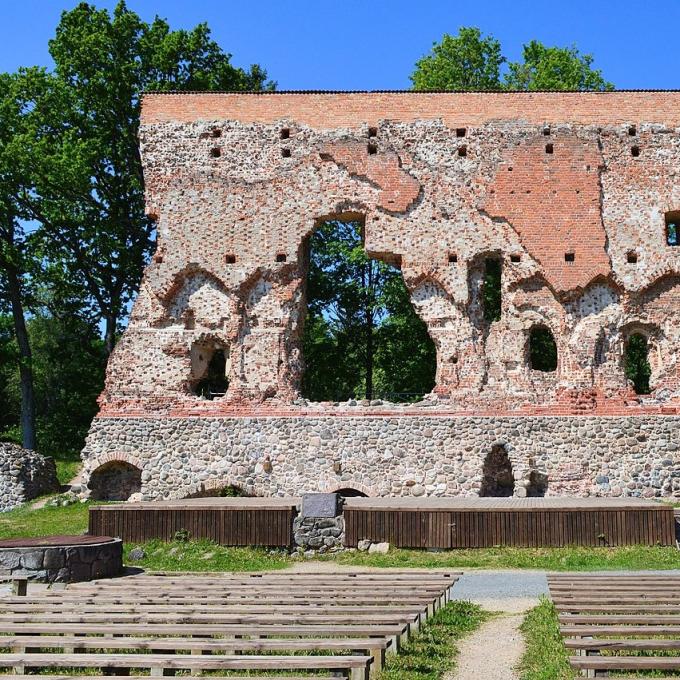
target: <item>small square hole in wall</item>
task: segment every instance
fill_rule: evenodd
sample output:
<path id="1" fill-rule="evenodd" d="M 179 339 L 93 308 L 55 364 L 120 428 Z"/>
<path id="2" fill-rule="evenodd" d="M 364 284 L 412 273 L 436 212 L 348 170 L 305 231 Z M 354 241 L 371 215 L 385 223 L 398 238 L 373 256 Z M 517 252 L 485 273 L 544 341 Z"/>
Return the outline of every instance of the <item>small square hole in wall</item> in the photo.
<path id="1" fill-rule="evenodd" d="M 573 252 L 566 252 L 564 256 L 565 262 L 569 263 L 573 263 L 575 260 L 575 253 Z"/>
<path id="2" fill-rule="evenodd" d="M 287 148 L 285 148 L 281 150 L 281 154 L 283 158 L 290 158 L 291 156 L 291 150 Z"/>
<path id="3" fill-rule="evenodd" d="M 637 133 L 636 127 L 634 126 L 630 126 L 628 130 L 628 134 L 631 136 L 635 136 Z"/>
<path id="4" fill-rule="evenodd" d="M 221 150 L 219 147 L 215 147 L 210 150 L 210 156 L 214 158 L 217 158 L 221 156 Z"/>
<path id="5" fill-rule="evenodd" d="M 553 154 L 554 150 L 553 144 L 551 143 L 547 144 L 546 143 L 545 150 L 546 154 Z"/>
<path id="6" fill-rule="evenodd" d="M 467 148 L 466 146 L 462 146 L 458 148 L 458 156 L 461 157 L 466 157 L 467 155 Z"/>
<path id="7" fill-rule="evenodd" d="M 466 128 L 457 128 L 456 131 L 456 136 L 460 138 L 466 136 Z"/>
<path id="8" fill-rule="evenodd" d="M 640 147 L 638 146 L 632 146 L 631 149 L 631 155 L 634 157 L 639 157 L 640 155 Z"/>
<path id="9" fill-rule="evenodd" d="M 235 264 L 236 262 L 236 256 L 233 254 L 229 254 L 225 255 L 225 263 L 228 264 Z"/>
<path id="10" fill-rule="evenodd" d="M 282 128 L 280 131 L 280 139 L 284 140 L 285 139 L 289 139 L 290 137 L 290 129 L 288 128 Z"/>
<path id="11" fill-rule="evenodd" d="M 543 135 L 545 136 L 549 136 L 551 134 L 551 130 L 550 127 L 544 127 L 543 131 Z"/>
<path id="12" fill-rule="evenodd" d="M 372 155 L 377 154 L 377 147 L 375 144 L 369 143 L 367 146 L 367 151 L 369 155 Z"/>
<path id="13" fill-rule="evenodd" d="M 509 172 L 513 171 L 513 167 L 511 166 L 510 166 L 507 168 Z"/>
<path id="14" fill-rule="evenodd" d="M 368 130 L 368 137 L 371 138 L 377 137 L 378 133 L 378 128 L 376 127 L 369 127 Z"/>
<path id="15" fill-rule="evenodd" d="M 286 262 L 287 260 L 287 255 L 284 253 L 278 253 L 276 256 L 276 262 L 281 263 Z"/>
<path id="16" fill-rule="evenodd" d="M 222 135 L 222 130 L 217 128 L 213 128 L 211 131 L 211 137 L 216 138 L 220 138 Z"/>
<path id="17" fill-rule="evenodd" d="M 519 254 L 511 254 L 510 257 L 510 261 L 513 263 L 519 263 L 521 260 L 521 255 Z"/>
<path id="18" fill-rule="evenodd" d="M 636 264 L 638 261 L 638 256 L 636 252 L 634 251 L 629 251 L 627 254 L 627 262 L 630 264 Z"/>
<path id="19" fill-rule="evenodd" d="M 449 253 L 448 258 L 449 265 L 450 264 L 456 264 L 458 261 L 458 257 L 456 253 Z"/>

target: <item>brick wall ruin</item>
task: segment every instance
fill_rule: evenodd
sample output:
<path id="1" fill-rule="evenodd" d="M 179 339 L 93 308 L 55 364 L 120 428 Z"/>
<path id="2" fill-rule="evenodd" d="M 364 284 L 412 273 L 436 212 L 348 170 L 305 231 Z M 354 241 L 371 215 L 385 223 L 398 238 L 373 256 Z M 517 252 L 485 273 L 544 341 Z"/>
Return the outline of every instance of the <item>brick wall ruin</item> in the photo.
<path id="1" fill-rule="evenodd" d="M 556 416 L 566 419 L 546 428 L 545 453 L 555 463 L 541 465 L 534 441 L 503 425 L 503 444 L 513 451 L 515 467 L 548 473 L 548 493 L 611 493 L 612 485 L 597 483 L 609 464 L 596 457 L 597 442 L 563 435 L 587 416 L 617 440 L 622 421 L 649 430 L 661 445 L 617 449 L 620 463 L 626 469 L 649 465 L 646 482 L 616 484 L 617 493 L 678 494 L 679 449 L 680 411 L 680 247 L 668 228 L 680 206 L 680 92 L 618 92 L 614 93 L 452 94 L 381 93 L 293 94 L 152 94 L 145 96 L 140 137 L 149 212 L 158 222 L 158 247 L 144 277 L 127 331 L 110 359 L 100 411 L 84 453 L 88 473 L 109 461 L 138 461 L 144 494 L 176 496 L 198 482 L 246 480 L 266 493 L 315 491 L 329 456 L 351 461 L 355 452 L 350 439 L 341 451 L 322 450 L 294 485 L 261 466 L 276 451 L 293 467 L 317 438 L 314 423 L 321 417 L 379 420 L 389 430 L 424 414 L 468 431 L 472 417 L 522 418 L 531 432 Z M 304 362 L 299 343 L 305 314 L 307 241 L 321 219 L 361 219 L 369 255 L 400 266 L 415 309 L 426 324 L 437 349 L 436 387 L 422 403 L 410 406 L 307 403 L 298 393 Z M 454 438 L 444 450 L 425 442 L 403 448 L 418 461 L 420 444 L 438 451 L 433 469 L 451 478 L 424 488 L 423 494 L 476 493 L 480 489 L 452 478 L 475 479 L 477 473 L 453 463 L 471 449 Z M 634 333 L 647 339 L 651 394 L 637 395 L 624 374 L 624 348 Z M 501 320 L 484 321 L 480 286 L 489 258 L 501 262 Z M 532 370 L 528 338 L 537 327 L 551 331 L 559 358 L 554 372 Z M 202 399 L 199 385 L 215 352 L 222 352 L 229 385 L 225 397 Z M 149 444 L 149 422 L 181 421 L 193 440 Z M 565 440 L 574 443 L 580 477 L 574 485 L 561 482 L 557 468 Z M 369 488 L 371 493 L 412 493 L 393 475 L 376 486 L 359 474 L 342 485 Z M 213 451 L 204 480 L 185 457 L 196 448 Z M 271 438 L 292 422 L 297 429 L 284 453 Z M 663 470 L 663 484 L 652 485 L 651 469 Z M 252 474 L 271 474 L 269 481 L 253 482 Z M 241 430 L 249 447 L 230 435 Z M 268 441 L 272 452 L 251 443 Z M 262 428 L 262 416 L 277 424 Z"/>

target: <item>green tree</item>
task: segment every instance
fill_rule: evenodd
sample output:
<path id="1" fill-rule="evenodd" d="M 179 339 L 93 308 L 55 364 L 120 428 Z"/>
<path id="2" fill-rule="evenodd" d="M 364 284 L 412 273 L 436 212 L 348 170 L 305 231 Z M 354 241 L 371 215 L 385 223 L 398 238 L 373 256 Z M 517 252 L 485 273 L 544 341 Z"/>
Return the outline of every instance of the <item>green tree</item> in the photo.
<path id="1" fill-rule="evenodd" d="M 440 42 L 433 45 L 431 53 L 418 60 L 414 71 L 410 77 L 414 90 L 425 91 L 456 91 L 497 90 L 501 89 L 500 70 L 506 59 L 502 56 L 500 42 L 491 36 L 483 37 L 481 31 L 474 27 L 462 27 L 456 36 L 445 34 Z"/>
<path id="2" fill-rule="evenodd" d="M 335 400 L 353 397 L 374 398 L 376 391 L 383 393 L 406 392 L 423 393 L 432 390 L 435 359 L 434 347 L 423 323 L 414 311 L 399 269 L 368 257 L 363 246 L 362 223 L 356 222 L 328 222 L 320 225 L 310 239 L 310 259 L 307 290 L 308 314 L 303 337 L 303 355 L 307 364 L 303 380 L 303 393 L 312 400 Z"/>
<path id="3" fill-rule="evenodd" d="M 614 86 L 603 78 L 601 71 L 592 68 L 593 56 L 589 54 L 581 54 L 576 47 L 563 48 L 555 47 L 547 47 L 536 40 L 524 45 L 522 62 L 509 63 L 504 83 L 506 89 L 531 91 L 548 90 L 601 91 L 613 90 Z"/>
<path id="4" fill-rule="evenodd" d="M 26 233 L 26 220 L 33 216 L 29 206 L 35 202 L 34 166 L 42 161 L 38 153 L 45 148 L 45 142 L 56 130 L 47 123 L 47 112 L 60 110 L 58 90 L 54 88 L 54 79 L 42 69 L 22 69 L 15 74 L 0 74 L 0 300 L 11 315 L 17 350 L 15 357 L 19 367 L 20 385 L 22 444 L 28 448 L 36 448 L 35 403 L 31 347 L 26 326 L 27 308 L 30 304 L 30 281 L 39 266 L 29 237 Z M 29 149 L 38 155 L 34 158 Z"/>
<path id="5" fill-rule="evenodd" d="M 62 134 L 55 135 L 34 182 L 41 202 L 32 204 L 32 218 L 40 223 L 45 251 L 53 262 L 60 262 L 68 281 L 81 287 L 87 315 L 104 323 L 106 353 L 112 352 L 120 325 L 139 286 L 142 271 L 152 249 L 155 231 L 154 222 L 144 214 L 143 178 L 138 143 L 141 95 L 145 90 L 256 90 L 274 86 L 259 65 L 246 70 L 232 66 L 229 56 L 211 39 L 208 27 L 203 23 L 191 30 L 171 31 L 166 21 L 156 17 L 152 23 L 145 23 L 121 1 L 111 15 L 85 2 L 63 13 L 50 47 L 58 80 L 68 91 L 69 107 L 61 117 Z M 55 172 L 63 158 L 70 158 L 72 166 L 61 176 Z M 78 135 L 77 154 L 72 151 L 74 130 Z"/>
<path id="6" fill-rule="evenodd" d="M 576 47 L 548 47 L 535 40 L 523 45 L 523 61 L 507 63 L 507 73 L 501 74 L 507 59 L 503 56 L 500 42 L 490 35 L 484 36 L 478 28 L 463 26 L 455 37 L 445 33 L 440 42 L 434 44 L 431 53 L 418 60 L 410 77 L 414 90 L 427 91 L 483 91 L 520 90 L 524 91 L 551 90 L 603 91 L 613 89 L 613 85 L 604 79 L 600 70 L 592 69 L 593 57 L 589 54 L 581 54 Z"/>

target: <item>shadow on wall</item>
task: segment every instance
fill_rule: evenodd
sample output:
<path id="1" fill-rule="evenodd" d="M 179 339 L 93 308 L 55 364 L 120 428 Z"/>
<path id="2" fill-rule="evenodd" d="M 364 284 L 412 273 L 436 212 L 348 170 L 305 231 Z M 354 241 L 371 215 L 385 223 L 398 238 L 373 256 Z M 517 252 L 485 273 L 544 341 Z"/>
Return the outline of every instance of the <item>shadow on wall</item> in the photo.
<path id="1" fill-rule="evenodd" d="M 132 464 L 122 461 L 112 461 L 102 465 L 93 471 L 88 484 L 91 500 L 118 501 L 127 500 L 132 494 L 141 492 L 141 470 Z"/>

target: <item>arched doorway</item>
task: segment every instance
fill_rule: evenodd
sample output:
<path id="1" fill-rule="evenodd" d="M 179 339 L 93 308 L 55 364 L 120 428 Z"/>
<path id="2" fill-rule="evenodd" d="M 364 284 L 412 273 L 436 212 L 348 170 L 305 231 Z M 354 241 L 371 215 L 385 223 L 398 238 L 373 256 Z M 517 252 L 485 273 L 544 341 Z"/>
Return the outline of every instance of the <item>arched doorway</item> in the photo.
<path id="1" fill-rule="evenodd" d="M 483 467 L 483 475 L 482 484 L 479 495 L 482 497 L 511 497 L 514 493 L 514 476 L 511 462 L 508 455 L 506 448 L 503 444 L 495 444 L 486 457 Z"/>
<path id="2" fill-rule="evenodd" d="M 90 491 L 90 498 L 94 500 L 113 501 L 125 501 L 133 494 L 141 492 L 141 470 L 135 466 L 124 461 L 110 461 L 96 468 L 91 474 L 88 484 Z"/>

